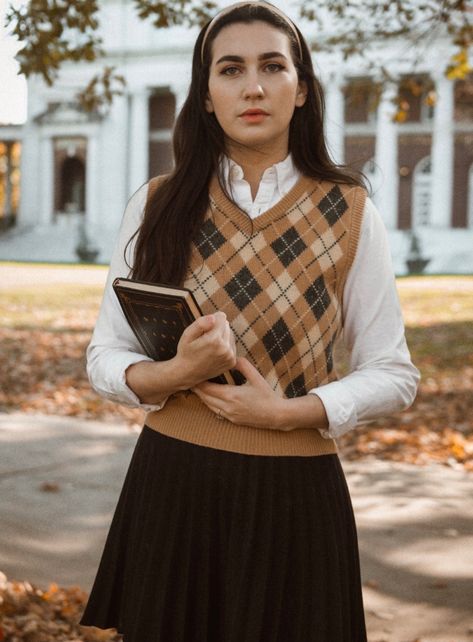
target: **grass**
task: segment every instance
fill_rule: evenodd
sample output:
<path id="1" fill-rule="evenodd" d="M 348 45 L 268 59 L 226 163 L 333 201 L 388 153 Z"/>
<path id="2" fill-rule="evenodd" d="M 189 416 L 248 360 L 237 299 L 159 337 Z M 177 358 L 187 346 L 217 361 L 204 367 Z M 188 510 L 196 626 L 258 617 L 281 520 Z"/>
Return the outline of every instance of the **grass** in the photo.
<path id="1" fill-rule="evenodd" d="M 102 286 L 91 285 L 87 286 L 76 285 L 51 284 L 38 286 L 21 286 L 13 290 L 1 291 L 2 307 L 0 313 L 0 325 L 8 328 L 43 327 L 49 329 L 54 327 L 73 328 L 79 326 L 92 328 L 97 313 L 103 290 Z"/>
<path id="2" fill-rule="evenodd" d="M 428 276 L 424 277 L 408 277 L 396 280 L 406 326 L 431 325 L 442 323 L 469 321 L 473 320 L 473 276 L 443 276 L 435 277 Z"/>

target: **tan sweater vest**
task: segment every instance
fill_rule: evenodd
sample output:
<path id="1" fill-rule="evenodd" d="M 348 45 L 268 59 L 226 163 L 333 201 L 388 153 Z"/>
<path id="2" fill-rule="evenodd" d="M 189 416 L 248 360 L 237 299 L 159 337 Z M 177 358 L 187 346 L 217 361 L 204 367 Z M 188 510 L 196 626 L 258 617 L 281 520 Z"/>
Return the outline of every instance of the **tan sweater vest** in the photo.
<path id="1" fill-rule="evenodd" d="M 253 220 L 226 197 L 216 178 L 211 182 L 210 206 L 193 246 L 188 274 L 184 286 L 192 290 L 204 314 L 225 311 L 235 336 L 238 355 L 248 358 L 278 394 L 290 398 L 305 395 L 308 390 L 337 379 L 333 364 L 333 346 L 342 328 L 342 296 L 347 274 L 356 253 L 366 195 L 365 189 L 359 187 L 302 177 L 279 203 Z M 238 425 L 226 420 L 220 420 L 192 393 L 180 393 L 170 397 L 162 410 L 148 413 L 145 423 L 163 434 L 207 447 L 247 454 L 266 455 L 312 456 L 338 452 L 335 441 L 323 438 L 317 428 L 287 431 Z M 148 197 L 157 186 L 157 177 L 150 180 Z"/>

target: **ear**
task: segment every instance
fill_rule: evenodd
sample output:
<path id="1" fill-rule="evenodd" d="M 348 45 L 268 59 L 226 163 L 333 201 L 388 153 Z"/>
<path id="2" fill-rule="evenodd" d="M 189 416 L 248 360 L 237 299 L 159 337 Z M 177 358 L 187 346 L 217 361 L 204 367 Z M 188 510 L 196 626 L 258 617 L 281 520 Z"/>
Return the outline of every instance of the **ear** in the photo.
<path id="1" fill-rule="evenodd" d="M 307 96 L 308 90 L 306 81 L 300 81 L 298 85 L 298 88 L 296 96 L 296 104 L 295 102 L 296 107 L 301 107 L 305 104 Z"/>
<path id="2" fill-rule="evenodd" d="M 214 111 L 214 109 L 212 101 L 209 94 L 208 92 L 205 101 L 205 108 L 208 113 L 213 113 Z"/>

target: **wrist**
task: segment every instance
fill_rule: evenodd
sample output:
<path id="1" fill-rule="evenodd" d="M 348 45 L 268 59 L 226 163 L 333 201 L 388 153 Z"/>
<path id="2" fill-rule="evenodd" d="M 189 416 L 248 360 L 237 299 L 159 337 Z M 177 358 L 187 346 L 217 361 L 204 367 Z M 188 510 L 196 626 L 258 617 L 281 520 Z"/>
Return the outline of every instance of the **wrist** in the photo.
<path id="1" fill-rule="evenodd" d="M 179 392 L 188 390 L 198 383 L 196 379 L 193 375 L 192 365 L 178 354 L 167 362 L 162 362 L 166 368 L 166 372 L 162 373 L 167 379 L 170 385 L 174 390 L 175 392 Z"/>
<path id="2" fill-rule="evenodd" d="M 320 398 L 314 394 L 308 394 L 304 396 L 292 398 L 282 398 L 277 408 L 276 415 L 275 427 L 280 430 L 287 431 L 304 428 L 317 429 L 328 429 L 329 425 L 328 418 L 323 404 Z"/>
<path id="3" fill-rule="evenodd" d="M 289 431 L 295 429 L 296 427 L 293 423 L 293 418 L 291 399 L 285 398 L 281 398 L 279 402 L 274 406 L 275 413 L 273 414 L 275 415 L 273 424 L 276 429 L 283 431 Z"/>

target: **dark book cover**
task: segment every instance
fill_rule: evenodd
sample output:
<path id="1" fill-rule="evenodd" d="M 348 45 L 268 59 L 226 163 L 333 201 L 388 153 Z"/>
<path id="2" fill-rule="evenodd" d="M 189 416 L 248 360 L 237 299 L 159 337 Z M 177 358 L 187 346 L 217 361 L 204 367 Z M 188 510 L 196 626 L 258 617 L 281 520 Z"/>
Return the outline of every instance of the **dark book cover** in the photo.
<path id="1" fill-rule="evenodd" d="M 202 315 L 200 308 L 191 291 L 185 288 L 151 283 L 141 282 L 123 278 L 116 278 L 112 284 L 128 323 L 148 356 L 157 361 L 169 360 L 176 355 L 179 340 L 186 327 Z M 237 371 L 232 370 L 212 379 L 212 382 L 221 383 L 240 384 L 244 382 L 243 376 Z"/>

